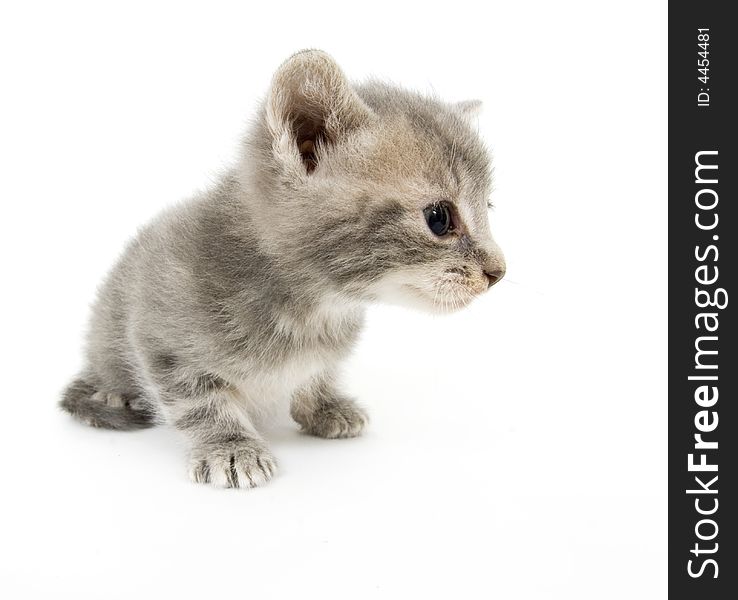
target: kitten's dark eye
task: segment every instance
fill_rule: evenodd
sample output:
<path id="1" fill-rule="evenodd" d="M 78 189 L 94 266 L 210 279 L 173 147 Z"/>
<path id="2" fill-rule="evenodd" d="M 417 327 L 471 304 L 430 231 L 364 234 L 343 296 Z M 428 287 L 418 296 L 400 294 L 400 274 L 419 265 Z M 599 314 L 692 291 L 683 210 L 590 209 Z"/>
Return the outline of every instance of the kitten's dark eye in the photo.
<path id="1" fill-rule="evenodd" d="M 446 203 L 442 202 L 428 206 L 424 211 L 425 218 L 429 228 L 435 235 L 440 237 L 444 236 L 453 229 L 453 223 L 450 208 Z"/>

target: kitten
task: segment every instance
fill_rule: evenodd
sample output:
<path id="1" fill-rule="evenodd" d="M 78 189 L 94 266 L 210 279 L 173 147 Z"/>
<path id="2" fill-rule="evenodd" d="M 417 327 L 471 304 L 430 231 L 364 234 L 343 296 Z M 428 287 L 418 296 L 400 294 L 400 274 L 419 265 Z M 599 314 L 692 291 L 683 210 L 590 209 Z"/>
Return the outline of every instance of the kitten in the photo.
<path id="1" fill-rule="evenodd" d="M 491 181 L 488 154 L 469 122 L 478 102 L 448 104 L 378 82 L 352 86 L 329 55 L 313 49 L 295 54 L 279 68 L 255 122 L 244 140 L 241 159 L 212 191 L 167 210 L 135 236 L 103 284 L 93 308 L 86 352 L 86 367 L 65 391 L 60 406 L 90 426 L 134 430 L 166 421 L 187 435 L 191 444 L 190 477 L 222 487 L 255 487 L 272 478 L 277 462 L 254 424 L 271 403 L 290 402 L 290 414 L 306 433 L 327 438 L 358 436 L 368 421 L 364 410 L 334 387 L 335 368 L 357 340 L 367 302 L 383 299 L 441 312 L 459 309 L 500 280 L 505 270 L 503 255 L 491 238 L 486 210 Z"/>

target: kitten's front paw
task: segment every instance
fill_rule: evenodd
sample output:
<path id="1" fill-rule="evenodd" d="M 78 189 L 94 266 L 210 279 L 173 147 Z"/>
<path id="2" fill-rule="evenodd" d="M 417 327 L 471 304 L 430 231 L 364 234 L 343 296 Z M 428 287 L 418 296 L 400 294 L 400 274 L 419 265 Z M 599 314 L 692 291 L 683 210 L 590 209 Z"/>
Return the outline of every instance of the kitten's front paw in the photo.
<path id="1" fill-rule="evenodd" d="M 346 399 L 337 399 L 328 403 L 322 404 L 318 407 L 308 416 L 297 420 L 302 425 L 302 430 L 311 435 L 330 439 L 355 437 L 361 434 L 368 421 L 367 413 L 353 401 Z"/>
<path id="2" fill-rule="evenodd" d="M 263 484 L 270 480 L 276 470 L 276 461 L 262 440 L 244 439 L 239 441 L 216 443 L 207 443 L 198 445 L 193 448 L 190 467 L 190 478 L 196 483 L 209 483 L 222 488 L 252 488 Z"/>

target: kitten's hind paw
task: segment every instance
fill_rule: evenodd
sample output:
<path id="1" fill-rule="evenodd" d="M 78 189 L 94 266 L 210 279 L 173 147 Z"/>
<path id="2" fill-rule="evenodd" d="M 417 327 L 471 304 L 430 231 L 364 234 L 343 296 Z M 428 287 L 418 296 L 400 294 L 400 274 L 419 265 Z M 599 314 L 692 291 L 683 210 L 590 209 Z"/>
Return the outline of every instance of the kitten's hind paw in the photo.
<path id="1" fill-rule="evenodd" d="M 236 441 L 202 443 L 193 448 L 190 466 L 190 477 L 192 481 L 199 483 L 210 483 L 217 487 L 226 488 L 252 488 L 262 485 L 271 479 L 276 471 L 277 463 L 273 456 L 262 440 L 254 439 L 242 439 Z"/>
<path id="2" fill-rule="evenodd" d="M 330 439 L 355 437 L 361 434 L 368 421 L 368 417 L 365 411 L 352 400 L 346 399 L 335 399 L 328 402 L 320 404 L 308 415 L 293 415 L 301 426 L 303 431 L 311 435 Z"/>

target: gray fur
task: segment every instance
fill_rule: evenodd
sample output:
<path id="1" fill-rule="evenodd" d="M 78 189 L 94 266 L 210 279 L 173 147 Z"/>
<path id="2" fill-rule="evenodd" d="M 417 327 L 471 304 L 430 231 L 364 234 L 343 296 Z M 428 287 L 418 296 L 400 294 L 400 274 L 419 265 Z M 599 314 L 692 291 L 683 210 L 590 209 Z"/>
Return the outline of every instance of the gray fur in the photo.
<path id="1" fill-rule="evenodd" d="M 362 408 L 352 400 L 341 396 L 335 388 L 330 374 L 327 373 L 314 379 L 309 386 L 297 391 L 294 395 L 291 404 L 291 415 L 295 421 L 301 425 L 303 431 L 311 435 L 326 438 L 345 438 L 359 435 L 368 421 L 368 417 Z"/>
<path id="2" fill-rule="evenodd" d="M 295 54 L 279 68 L 253 125 L 244 140 L 241 158 L 213 190 L 166 210 L 138 233 L 104 282 L 93 308 L 83 373 L 67 388 L 60 406 L 90 425 L 128 430 L 168 421 L 191 439 L 191 479 L 226 487 L 252 487 L 271 479 L 277 464 L 256 428 L 261 414 L 280 401 L 291 402 L 291 414 L 307 433 L 329 438 L 357 436 L 368 421 L 364 411 L 334 388 L 333 373 L 357 340 L 366 303 L 377 300 L 405 303 L 440 312 L 459 309 L 488 288 L 490 282 L 504 273 L 504 258 L 490 235 L 487 213 L 490 179 L 489 156 L 468 120 L 478 103 L 449 104 L 376 81 L 352 86 L 332 59 L 318 50 Z M 445 238 L 435 237 L 425 222 L 422 209 L 441 200 L 454 206 L 460 227 Z"/>
<path id="3" fill-rule="evenodd" d="M 153 414 L 145 409 L 135 410 L 128 400 L 117 394 L 101 393 L 86 381 L 82 379 L 75 379 L 66 389 L 60 403 L 61 407 L 87 424 L 94 427 L 122 430 L 139 429 L 150 427 L 154 425 Z"/>

